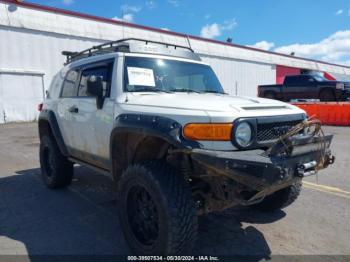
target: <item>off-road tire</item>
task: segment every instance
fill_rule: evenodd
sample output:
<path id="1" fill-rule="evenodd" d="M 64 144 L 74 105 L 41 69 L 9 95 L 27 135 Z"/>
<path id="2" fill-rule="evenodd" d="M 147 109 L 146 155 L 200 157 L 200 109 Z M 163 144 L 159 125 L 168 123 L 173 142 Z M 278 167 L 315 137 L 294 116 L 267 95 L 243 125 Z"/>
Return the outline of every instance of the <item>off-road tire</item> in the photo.
<path id="1" fill-rule="evenodd" d="M 48 135 L 44 135 L 41 139 L 40 144 L 40 156 L 41 172 L 42 178 L 46 186 L 52 189 L 64 188 L 70 184 L 72 180 L 73 174 L 73 163 L 63 156 L 58 147 L 55 140 L 52 136 Z"/>
<path id="2" fill-rule="evenodd" d="M 324 102 L 335 101 L 336 101 L 336 98 L 334 94 L 331 90 L 327 89 L 326 90 L 322 90 L 320 93 L 319 97 L 320 101 Z"/>
<path id="3" fill-rule="evenodd" d="M 189 254 L 194 246 L 197 234 L 197 217 L 196 210 L 190 189 L 188 184 L 180 174 L 175 170 L 163 161 L 150 161 L 145 163 L 132 165 L 123 173 L 118 186 L 118 200 L 120 222 L 126 239 L 132 252 L 138 255 L 164 255 Z M 156 232 L 153 236 L 151 243 L 144 243 L 150 239 L 147 229 L 143 231 L 147 234 L 143 242 L 136 226 L 132 227 L 133 221 L 145 221 L 143 214 L 137 215 L 141 212 L 130 212 L 136 204 L 131 204 L 136 190 L 141 190 L 140 188 L 147 191 L 152 201 L 152 210 L 156 210 L 156 215 L 151 216 L 151 220 L 155 217 L 159 218 L 153 220 L 157 226 L 151 228 L 157 228 Z"/>
<path id="4" fill-rule="evenodd" d="M 271 195 L 265 197 L 263 201 L 257 204 L 253 205 L 253 207 L 261 211 L 266 212 L 271 212 L 273 211 L 282 209 L 292 204 L 298 197 L 301 191 L 302 184 L 301 181 L 297 182 L 290 186 L 275 192 Z"/>

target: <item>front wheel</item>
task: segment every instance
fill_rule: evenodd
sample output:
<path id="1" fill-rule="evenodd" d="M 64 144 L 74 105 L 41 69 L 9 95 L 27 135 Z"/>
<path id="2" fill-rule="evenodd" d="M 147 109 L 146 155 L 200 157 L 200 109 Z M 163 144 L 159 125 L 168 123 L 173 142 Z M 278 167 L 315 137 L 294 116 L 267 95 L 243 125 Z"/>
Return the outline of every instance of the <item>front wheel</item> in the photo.
<path id="1" fill-rule="evenodd" d="M 336 101 L 336 98 L 334 94 L 331 90 L 324 90 L 322 91 L 321 92 L 319 96 L 320 100 L 321 101 L 323 102 Z"/>
<path id="2" fill-rule="evenodd" d="M 286 207 L 293 203 L 298 197 L 301 191 L 302 184 L 301 181 L 297 181 L 299 182 L 296 182 L 290 186 L 275 192 L 269 196 L 265 197 L 263 201 L 257 204 L 253 205 L 253 207 L 257 209 L 265 212 L 269 212 L 285 208 Z"/>
<path id="3" fill-rule="evenodd" d="M 126 239 L 133 253 L 140 255 L 166 255 L 185 254 L 191 252 L 196 239 L 197 229 L 197 216 L 191 192 L 187 183 L 175 170 L 164 162 L 160 161 L 152 161 L 144 164 L 139 164 L 131 166 L 124 172 L 119 182 L 118 191 L 118 195 L 119 215 L 122 228 Z"/>

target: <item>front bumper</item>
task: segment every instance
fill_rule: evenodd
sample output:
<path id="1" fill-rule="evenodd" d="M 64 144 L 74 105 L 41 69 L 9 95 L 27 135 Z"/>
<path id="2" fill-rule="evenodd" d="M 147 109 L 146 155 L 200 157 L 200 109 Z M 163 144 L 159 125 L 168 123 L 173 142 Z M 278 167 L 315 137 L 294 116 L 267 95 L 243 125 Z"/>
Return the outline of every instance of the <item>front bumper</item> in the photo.
<path id="1" fill-rule="evenodd" d="M 348 90 L 347 88 L 344 92 L 343 98 L 345 101 L 350 100 L 350 87 Z"/>
<path id="2" fill-rule="evenodd" d="M 318 137 L 306 137 L 292 138 L 288 154 L 280 155 L 273 152 L 266 154 L 266 151 L 261 149 L 245 151 L 215 151 L 195 149 L 190 152 L 192 159 L 207 170 L 216 174 L 226 176 L 240 184 L 246 186 L 249 190 L 257 193 L 251 201 L 263 197 L 289 185 L 305 176 L 315 174 L 319 170 L 325 168 L 334 162 L 334 158 L 331 154 L 329 147 L 333 136 L 329 135 L 322 138 Z M 320 140 L 324 138 L 324 147 L 320 148 Z"/>
<path id="3" fill-rule="evenodd" d="M 338 100 L 345 101 L 346 101 L 350 100 L 350 88 L 347 88 L 343 90 L 340 90 L 336 93 Z"/>

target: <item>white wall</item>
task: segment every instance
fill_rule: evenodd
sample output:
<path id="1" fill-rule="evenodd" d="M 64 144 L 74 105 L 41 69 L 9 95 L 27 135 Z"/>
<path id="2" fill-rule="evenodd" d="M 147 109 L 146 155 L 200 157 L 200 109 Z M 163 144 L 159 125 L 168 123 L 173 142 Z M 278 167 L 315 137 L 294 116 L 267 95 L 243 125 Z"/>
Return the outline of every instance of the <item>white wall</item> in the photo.
<path id="1" fill-rule="evenodd" d="M 31 121 L 36 120 L 38 113 L 35 106 L 41 101 L 38 91 L 42 90 L 42 84 L 37 77 L 28 78 L 28 76 L 21 74 L 21 72 L 32 71 L 43 72 L 45 89 L 48 88 L 52 78 L 57 71 L 61 68 L 66 58 L 60 54 L 63 50 L 76 51 L 82 50 L 105 41 L 102 40 L 64 35 L 60 34 L 12 27 L 0 26 L 0 39 L 2 39 L 0 47 L 0 86 L 2 93 L 0 103 L 0 123 L 6 120 L 6 122 L 19 121 Z M 275 82 L 275 70 L 271 65 L 260 63 L 206 55 L 201 55 L 204 61 L 212 65 L 214 70 L 217 74 L 227 93 L 236 94 L 236 84 L 238 95 L 256 96 L 256 88 L 258 84 L 269 84 Z M 18 71 L 16 75 L 10 75 L 1 74 L 3 70 L 14 71 Z M 12 96 L 5 104 L 1 102 L 6 100 L 7 95 Z M 14 94 L 21 94 L 21 98 L 15 99 Z M 32 83 L 30 88 L 27 83 Z"/>
<path id="2" fill-rule="evenodd" d="M 66 58 L 60 54 L 63 50 L 76 51 L 82 50 L 97 44 L 105 42 L 101 40 L 70 36 L 53 33 L 8 27 L 0 26 L 0 38 L 6 41 L 1 41 L 0 50 L 0 71 L 6 69 L 23 71 L 34 70 L 44 72 L 45 88 L 47 89 L 53 76 L 62 66 Z M 238 82 L 238 95 L 245 95 L 256 96 L 256 86 L 259 84 L 270 84 L 275 82 L 276 73 L 274 66 L 268 64 L 214 56 L 210 55 L 201 54 L 202 60 L 212 65 L 219 78 L 227 92 L 232 94 L 236 94 L 235 83 Z"/>
<path id="3" fill-rule="evenodd" d="M 52 78 L 60 69 L 66 59 L 60 54 L 64 50 L 81 50 L 97 44 L 102 43 L 102 41 L 62 35 L 52 33 L 35 31 L 26 29 L 10 28 L 0 26 L 0 123 L 6 122 L 33 121 L 37 119 L 38 115 L 37 106 L 43 99 L 44 94 L 43 89 L 43 83 L 46 90 L 49 86 Z M 39 72 L 31 75 L 30 71 Z"/>
<path id="4" fill-rule="evenodd" d="M 62 66 L 66 58 L 60 54 L 64 50 L 82 50 L 97 44 L 103 43 L 103 40 L 98 40 L 86 38 L 62 35 L 54 33 L 36 31 L 20 28 L 16 28 L 0 26 L 0 70 L 18 70 L 25 71 L 32 70 L 45 72 L 45 85 L 48 86 L 53 76 Z"/>
<path id="5" fill-rule="evenodd" d="M 226 92 L 230 94 L 244 96 L 253 96 L 253 97 L 257 95 L 257 86 L 264 84 L 271 84 L 275 83 L 276 79 L 276 67 L 273 65 L 234 59 L 226 59 L 210 56 L 206 56 L 202 55 L 202 60 L 208 63 L 212 66 L 223 86 Z"/>
<path id="6" fill-rule="evenodd" d="M 203 54 L 226 58 L 245 60 L 269 64 L 276 64 L 286 66 L 295 67 L 341 74 L 350 75 L 350 68 L 337 65 L 330 65 L 322 62 L 314 61 L 268 52 L 264 52 L 258 49 L 244 48 L 238 45 L 226 45 L 208 41 L 194 36 L 188 36 L 184 34 L 179 34 L 167 31 L 157 30 L 151 28 L 147 29 L 141 26 L 126 24 L 110 19 L 96 19 L 84 17 L 83 15 L 71 15 L 65 14 L 59 11 L 49 11 L 36 7 L 24 4 L 9 4 L 0 0 L 0 25 L 16 28 L 23 28 L 32 30 L 59 34 L 84 38 L 106 40 L 113 40 L 130 37 L 136 37 L 184 45 L 190 44 L 195 51 Z"/>
<path id="7" fill-rule="evenodd" d="M 275 64 L 298 67 L 350 75 L 350 69 L 344 67 L 327 65 L 326 64 L 252 50 L 230 45 L 226 45 L 205 41 L 194 37 L 182 35 L 173 35 L 165 31 L 161 32 L 152 30 L 148 30 L 135 26 L 123 25 L 117 22 L 109 21 L 104 22 L 40 10 L 4 3 L 0 1 L 0 79 L 0 123 L 4 121 L 31 121 L 37 119 L 36 107 L 31 106 L 39 102 L 39 91 L 43 87 L 36 75 L 28 78 L 28 74 L 21 74 L 20 72 L 34 71 L 43 73 L 45 89 L 47 89 L 54 74 L 62 67 L 65 58 L 61 54 L 62 50 L 75 51 L 82 50 L 105 41 L 131 37 L 149 39 L 183 45 L 189 45 L 207 62 L 211 64 L 228 93 L 249 96 L 256 96 L 258 84 L 271 84 L 275 82 L 276 73 Z M 17 71 L 16 77 L 1 74 L 2 71 Z M 19 99 L 14 99 L 13 95 L 18 92 L 22 95 Z M 6 97 L 8 95 L 13 97 L 11 99 Z"/>

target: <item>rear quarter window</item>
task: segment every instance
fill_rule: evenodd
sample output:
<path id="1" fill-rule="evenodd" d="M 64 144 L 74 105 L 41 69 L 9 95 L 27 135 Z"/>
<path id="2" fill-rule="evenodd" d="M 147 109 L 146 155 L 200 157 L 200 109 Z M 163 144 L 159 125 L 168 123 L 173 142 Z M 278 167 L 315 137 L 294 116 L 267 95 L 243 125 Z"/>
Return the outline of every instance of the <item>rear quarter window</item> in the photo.
<path id="1" fill-rule="evenodd" d="M 47 94 L 47 98 L 51 98 L 54 99 L 59 97 L 60 95 L 61 90 L 65 75 L 66 75 L 66 71 L 65 70 L 61 70 L 55 75 L 54 76 L 52 80 L 49 88 Z"/>

